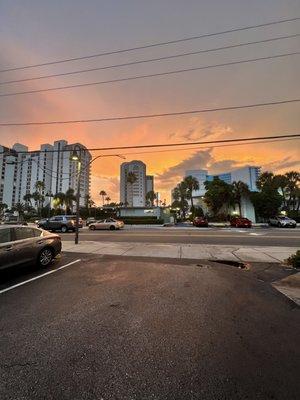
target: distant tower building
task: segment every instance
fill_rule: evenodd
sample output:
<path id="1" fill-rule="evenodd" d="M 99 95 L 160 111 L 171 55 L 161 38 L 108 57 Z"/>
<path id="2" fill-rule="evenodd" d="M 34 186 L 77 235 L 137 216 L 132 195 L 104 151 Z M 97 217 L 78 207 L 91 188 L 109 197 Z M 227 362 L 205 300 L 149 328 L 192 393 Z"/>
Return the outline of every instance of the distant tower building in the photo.
<path id="1" fill-rule="evenodd" d="M 120 202 L 130 207 L 145 207 L 146 199 L 146 165 L 142 161 L 134 160 L 130 162 L 126 162 L 121 164 L 120 175 Z M 127 181 L 127 177 L 130 172 L 136 176 L 136 181 L 132 184 Z"/>
<path id="2" fill-rule="evenodd" d="M 154 191 L 154 176 L 147 175 L 146 178 L 146 195 L 149 192 Z"/>

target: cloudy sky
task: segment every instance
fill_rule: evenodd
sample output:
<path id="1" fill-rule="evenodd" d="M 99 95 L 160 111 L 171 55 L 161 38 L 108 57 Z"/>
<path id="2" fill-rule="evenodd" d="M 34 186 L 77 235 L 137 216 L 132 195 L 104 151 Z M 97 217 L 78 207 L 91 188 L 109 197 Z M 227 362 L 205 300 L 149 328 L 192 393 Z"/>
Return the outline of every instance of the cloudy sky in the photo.
<path id="1" fill-rule="evenodd" d="M 51 0 L 0 0 L 0 69 L 86 55 L 225 30 L 236 27 L 258 24 L 300 15 L 299 0 L 151 0 Z M 299 97 L 299 55 L 278 59 L 118 83 L 0 98 L 0 122 L 16 122 L 79 119 L 158 113 L 282 100 Z M 140 120 L 70 125 L 0 128 L 0 143 L 9 147 L 18 141 L 32 149 L 59 139 L 81 142 L 88 147 L 97 147 L 167 143 L 299 133 L 300 114 L 299 103 L 288 105 L 205 114 Z M 147 163 L 147 173 L 156 175 L 156 189 L 168 200 L 170 190 L 181 178 L 186 169 L 208 168 L 211 173 L 224 172 L 246 164 L 259 165 L 278 172 L 299 168 L 299 140 L 276 143 L 167 152 L 126 154 L 127 160 L 140 159 Z M 299 51 L 299 37 L 174 59 L 62 77 L 12 84 L 1 85 L 1 93 L 20 91 L 105 80 L 190 68 Z M 37 68 L 1 73 L 1 81 L 26 78 L 122 63 L 206 49 L 300 33 L 300 21 L 293 22 L 138 51 Z M 98 191 L 105 189 L 113 200 L 119 200 L 119 158 L 106 158 L 95 161 L 92 170 L 92 195 L 99 202 Z"/>

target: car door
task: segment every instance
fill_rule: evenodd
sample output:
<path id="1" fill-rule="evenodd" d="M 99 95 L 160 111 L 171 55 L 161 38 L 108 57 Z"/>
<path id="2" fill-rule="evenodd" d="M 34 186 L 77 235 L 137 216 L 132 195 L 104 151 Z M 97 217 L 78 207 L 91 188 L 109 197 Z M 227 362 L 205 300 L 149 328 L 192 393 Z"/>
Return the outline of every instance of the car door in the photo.
<path id="1" fill-rule="evenodd" d="M 0 269 L 6 268 L 12 266 L 14 261 L 14 243 L 12 239 L 12 228 L 8 227 L 1 229 L 0 230 Z"/>
<path id="2" fill-rule="evenodd" d="M 38 251 L 36 231 L 40 233 L 41 231 L 35 228 L 25 227 L 13 227 L 14 241 L 15 265 L 31 262 L 36 260 L 37 255 Z"/>
<path id="3" fill-rule="evenodd" d="M 95 223 L 96 229 L 105 229 L 105 220 L 100 220 Z"/>

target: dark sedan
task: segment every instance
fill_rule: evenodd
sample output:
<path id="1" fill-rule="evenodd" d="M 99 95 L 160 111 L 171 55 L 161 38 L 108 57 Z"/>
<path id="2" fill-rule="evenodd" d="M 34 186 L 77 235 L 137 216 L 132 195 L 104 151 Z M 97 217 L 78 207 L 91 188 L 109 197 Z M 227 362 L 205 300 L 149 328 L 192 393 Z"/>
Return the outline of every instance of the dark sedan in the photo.
<path id="1" fill-rule="evenodd" d="M 0 269 L 14 267 L 23 264 L 34 263 L 42 267 L 46 267 L 50 265 L 52 261 L 61 251 L 61 239 L 59 235 L 51 233 L 35 227 L 19 226 L 8 226 L 2 225 L 0 228 Z"/>

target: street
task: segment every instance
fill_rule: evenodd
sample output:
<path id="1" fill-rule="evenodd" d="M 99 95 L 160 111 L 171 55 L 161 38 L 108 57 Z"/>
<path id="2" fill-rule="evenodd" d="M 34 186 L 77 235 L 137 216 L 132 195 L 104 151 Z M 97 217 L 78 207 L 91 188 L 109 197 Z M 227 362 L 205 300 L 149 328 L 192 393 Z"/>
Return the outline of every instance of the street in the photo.
<path id="1" fill-rule="evenodd" d="M 258 228 L 247 229 L 229 228 L 198 228 L 192 227 L 186 228 L 174 227 L 149 227 L 139 228 L 138 226 L 130 227 L 125 226 L 125 230 L 115 231 L 100 230 L 94 231 L 90 231 L 86 228 L 80 229 L 80 240 L 87 241 L 130 242 L 155 243 L 180 243 L 226 245 L 273 246 L 278 246 L 297 247 L 300 243 L 300 229 Z M 74 240 L 74 235 L 70 233 L 61 234 L 63 241 L 70 241 Z"/>
<path id="2" fill-rule="evenodd" d="M 5 277 L 0 289 L 1 360 L 0 365 L 1 399 L 123 399 L 299 399 L 299 308 L 270 286 L 270 281 L 287 274 L 280 269 L 267 267 L 246 271 L 231 266 L 211 263 L 185 263 L 175 260 L 170 263 L 149 260 L 144 262 L 99 256 L 75 255 L 70 253 L 52 266 L 50 274 L 28 268 L 21 275 L 12 272 Z M 26 279 L 28 283 L 16 285 Z"/>

